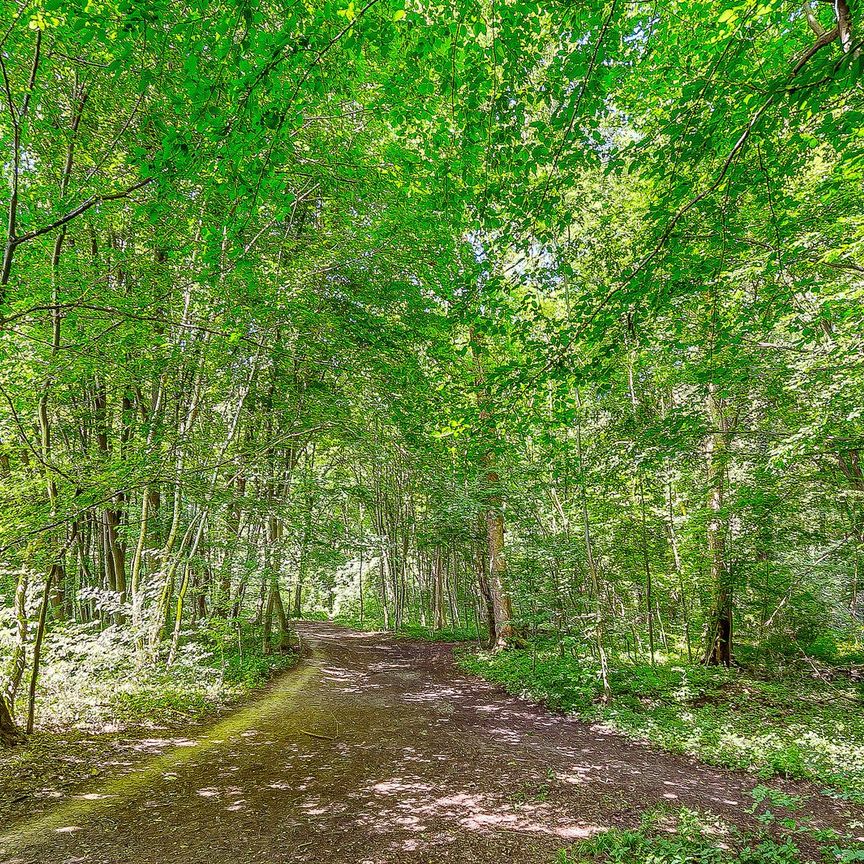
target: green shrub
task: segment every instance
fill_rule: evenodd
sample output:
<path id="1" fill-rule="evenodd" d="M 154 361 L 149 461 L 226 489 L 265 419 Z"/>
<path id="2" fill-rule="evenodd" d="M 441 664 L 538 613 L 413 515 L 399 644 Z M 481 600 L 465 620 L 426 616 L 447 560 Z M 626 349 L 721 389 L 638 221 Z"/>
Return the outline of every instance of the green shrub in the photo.
<path id="1" fill-rule="evenodd" d="M 198 629 L 185 634 L 175 661 L 168 669 L 164 664 L 165 650 L 156 664 L 138 653 L 132 634 L 114 626 L 100 631 L 95 625 L 58 627 L 47 635 L 45 646 L 46 661 L 39 682 L 37 721 L 40 728 L 62 728 L 101 729 L 107 722 L 115 726 L 144 724 L 171 725 L 202 717 L 261 685 L 277 670 L 285 668 L 296 660 L 295 654 L 262 656 L 261 628 L 212 619 Z"/>
<path id="2" fill-rule="evenodd" d="M 516 695 L 531 696 L 558 710 L 571 711 L 588 708 L 600 696 L 601 688 L 598 673 L 575 658 L 543 655 L 521 650 L 512 650 L 495 653 L 484 652 L 459 654 L 460 665 L 467 670 L 500 684 L 508 691 Z"/>

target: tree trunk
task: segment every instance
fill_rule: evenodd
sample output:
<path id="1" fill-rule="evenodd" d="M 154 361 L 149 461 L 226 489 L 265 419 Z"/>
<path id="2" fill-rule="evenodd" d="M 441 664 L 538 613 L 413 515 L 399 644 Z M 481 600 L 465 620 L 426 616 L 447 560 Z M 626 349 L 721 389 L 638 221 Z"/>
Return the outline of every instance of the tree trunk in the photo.
<path id="1" fill-rule="evenodd" d="M 476 367 L 476 394 L 482 433 L 487 445 L 483 455 L 485 490 L 485 524 L 488 570 L 488 586 L 491 597 L 495 626 L 493 648 L 502 649 L 514 638 L 512 602 L 505 583 L 507 566 L 504 551 L 505 528 L 499 477 L 496 468 L 496 457 L 494 443 L 497 435 L 489 409 L 489 396 L 485 384 L 485 373 L 482 359 L 484 345 L 482 337 L 472 329 L 470 339 Z"/>
<path id="2" fill-rule="evenodd" d="M 262 653 L 266 656 L 272 654 L 271 637 L 273 616 L 275 601 L 275 596 L 274 586 L 271 581 L 270 589 L 267 595 L 267 602 L 263 617 Z"/>
<path id="3" fill-rule="evenodd" d="M 715 385 L 709 385 L 708 412 L 713 428 L 708 437 L 707 446 L 709 491 L 708 496 L 709 521 L 707 539 L 713 597 L 707 623 L 707 632 L 703 663 L 710 665 L 721 665 L 730 666 L 732 661 L 732 626 L 733 620 L 732 593 L 726 553 L 727 518 L 724 512 L 725 494 L 725 479 L 728 457 L 728 438 L 729 426 L 724 400 L 717 396 Z"/>
<path id="4" fill-rule="evenodd" d="M 36 633 L 34 641 L 32 670 L 29 684 L 26 728 L 27 734 L 32 734 L 34 728 L 36 695 L 40 665 L 42 647 L 47 617 L 47 611 L 50 603 L 52 584 L 59 575 L 59 565 L 54 565 L 49 571 L 45 584 Z"/>
<path id="5" fill-rule="evenodd" d="M 485 548 L 479 547 L 476 555 L 478 583 L 483 602 L 488 633 L 487 640 L 488 647 L 494 647 L 497 641 L 496 622 L 494 603 L 488 577 L 488 563 Z M 486 525 L 481 518 L 481 524 Z"/>
<path id="6" fill-rule="evenodd" d="M 433 556 L 433 583 L 432 587 L 433 623 L 434 629 L 438 631 L 442 630 L 444 626 L 444 595 L 443 572 L 443 553 L 440 547 L 436 546 Z"/>
<path id="7" fill-rule="evenodd" d="M 603 607 L 602 603 L 600 574 L 597 560 L 594 554 L 585 473 L 585 462 L 583 454 L 582 431 L 582 401 L 578 388 L 576 392 L 578 409 L 576 430 L 577 450 L 580 480 L 581 504 L 583 523 L 584 540 L 594 602 L 595 629 L 594 634 L 601 674 L 604 701 L 609 701 L 611 697 L 611 690 L 608 673 L 608 662 L 605 644 Z"/>
<path id="8" fill-rule="evenodd" d="M 486 473 L 486 480 L 492 490 L 489 497 L 489 508 L 486 513 L 487 552 L 488 560 L 488 585 L 491 596 L 495 626 L 495 637 L 494 648 L 499 649 L 506 647 L 516 634 L 513 625 L 513 612 L 511 599 L 505 585 L 506 569 L 506 559 L 504 553 L 504 520 L 499 494 L 496 489 L 499 483 L 499 476 L 493 469 Z"/>
<path id="9" fill-rule="evenodd" d="M 29 582 L 27 569 L 22 567 L 18 576 L 14 605 L 15 610 L 16 632 L 10 667 L 11 670 L 6 690 L 6 695 L 10 712 L 14 712 L 15 699 L 22 679 L 26 664 L 26 648 L 28 632 L 28 620 L 26 606 L 26 601 Z"/>
<path id="10" fill-rule="evenodd" d="M 644 493 L 644 483 L 640 474 L 639 481 L 641 520 L 642 548 L 644 565 L 646 576 L 645 588 L 646 592 L 646 604 L 648 637 L 651 666 L 655 664 L 654 604 L 653 599 L 653 585 L 648 546 L 646 513 Z"/>
<path id="11" fill-rule="evenodd" d="M 285 654 L 291 650 L 291 631 L 287 615 L 284 606 L 278 581 L 274 576 L 273 588 L 273 605 L 279 628 L 279 635 L 278 651 Z"/>
<path id="12" fill-rule="evenodd" d="M 22 739 L 22 735 L 15 724 L 3 693 L 0 693 L 0 746 L 6 747 L 19 743 Z"/>
<path id="13" fill-rule="evenodd" d="M 302 596 L 308 564 L 308 549 L 312 527 L 311 526 L 311 511 L 312 503 L 310 498 L 307 502 L 307 508 L 299 553 L 297 574 L 294 587 L 293 610 L 293 618 L 300 619 L 302 615 Z"/>

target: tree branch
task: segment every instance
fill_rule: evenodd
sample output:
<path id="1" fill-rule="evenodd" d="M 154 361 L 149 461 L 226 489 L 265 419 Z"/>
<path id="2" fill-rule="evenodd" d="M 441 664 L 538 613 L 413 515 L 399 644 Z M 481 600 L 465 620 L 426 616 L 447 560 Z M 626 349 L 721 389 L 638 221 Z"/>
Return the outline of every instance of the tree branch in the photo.
<path id="1" fill-rule="evenodd" d="M 11 245 L 16 246 L 48 233 L 67 224 L 99 203 L 125 198 L 152 182 L 154 178 L 149 177 L 134 184 L 126 189 L 117 192 L 92 196 L 80 205 L 50 224 L 10 239 Z"/>

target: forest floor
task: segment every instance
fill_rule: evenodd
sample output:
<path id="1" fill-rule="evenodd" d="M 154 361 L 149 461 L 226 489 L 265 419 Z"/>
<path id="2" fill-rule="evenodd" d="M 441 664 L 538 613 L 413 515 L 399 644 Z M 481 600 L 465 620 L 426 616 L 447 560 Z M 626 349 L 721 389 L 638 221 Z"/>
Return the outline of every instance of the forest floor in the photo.
<path id="1" fill-rule="evenodd" d="M 503 694 L 499 688 L 460 672 L 452 660 L 452 646 L 357 632 L 325 623 L 307 622 L 299 626 L 309 654 L 298 667 L 277 679 L 260 697 L 214 724 L 139 745 L 138 752 L 118 760 L 109 774 L 65 789 L 56 800 L 41 801 L 0 827 L 0 862 L 80 864 L 190 862 L 332 862 L 336 864 L 395 864 L 399 862 L 551 862 L 560 849 L 607 830 L 637 827 L 644 812 L 660 805 L 710 812 L 740 832 L 781 832 L 780 820 L 767 827 L 753 807 L 754 776 L 707 766 L 687 757 L 670 754 Z M 816 846 L 799 826 L 847 832 L 862 821 L 862 808 L 821 795 L 809 784 L 773 781 L 769 785 L 782 794 L 802 796 L 806 802 L 796 814 L 796 844 L 816 861 Z"/>

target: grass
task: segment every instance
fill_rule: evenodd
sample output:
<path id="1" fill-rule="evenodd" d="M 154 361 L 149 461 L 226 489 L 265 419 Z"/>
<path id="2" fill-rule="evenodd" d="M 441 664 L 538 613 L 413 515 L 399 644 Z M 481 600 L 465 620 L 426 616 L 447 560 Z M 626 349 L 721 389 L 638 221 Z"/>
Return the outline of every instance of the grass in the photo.
<path id="1" fill-rule="evenodd" d="M 535 699 L 554 709 L 575 714 L 589 721 L 601 722 L 629 736 L 647 740 L 670 751 L 691 754 L 711 764 L 750 771 L 761 777 L 780 776 L 814 781 L 836 796 L 864 804 L 864 715 L 857 687 L 797 677 L 793 680 L 760 680 L 740 671 L 688 665 L 621 665 L 611 675 L 612 700 L 602 705 L 598 672 L 591 660 L 561 655 L 552 648 L 498 652 L 463 652 L 458 659 L 463 669 L 503 685 L 509 692 Z"/>

